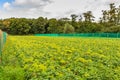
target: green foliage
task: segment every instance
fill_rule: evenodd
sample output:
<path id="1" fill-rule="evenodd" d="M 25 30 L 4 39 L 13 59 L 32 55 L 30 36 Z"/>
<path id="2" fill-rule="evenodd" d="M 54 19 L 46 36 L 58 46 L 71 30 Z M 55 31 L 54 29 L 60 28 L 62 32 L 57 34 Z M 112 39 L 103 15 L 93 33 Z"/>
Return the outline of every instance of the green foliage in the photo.
<path id="1" fill-rule="evenodd" d="M 92 13 L 91 11 L 87 11 L 86 13 L 83 13 L 85 21 L 86 22 L 90 22 L 94 21 L 94 17 L 95 18 Z"/>
<path id="2" fill-rule="evenodd" d="M 0 79 L 3 80 L 60 80 L 58 79 L 65 80 L 120 80 L 120 39 L 102 38 L 85 38 L 57 37 L 51 37 L 21 36 L 9 36 L 9 42 L 8 40 L 6 44 L 3 53 L 3 64 L 1 69 L 0 67 Z"/>
<path id="3" fill-rule="evenodd" d="M 64 33 L 74 33 L 75 30 L 73 26 L 67 23 L 66 22 L 64 29 Z"/>
<path id="4" fill-rule="evenodd" d="M 33 20 L 33 22 L 31 28 L 31 32 L 35 33 L 33 34 L 40 33 L 44 33 L 45 31 L 45 26 L 47 23 L 47 22 L 43 17 L 39 17 L 38 19 Z"/>
<path id="5" fill-rule="evenodd" d="M 48 33 L 58 33 L 58 28 L 59 30 L 58 25 L 58 23 L 56 19 L 54 18 L 53 18 L 49 20 L 48 23 L 49 27 L 48 28 Z"/>
<path id="6" fill-rule="evenodd" d="M 83 22 L 79 22 L 79 27 L 78 25 L 77 33 L 89 33 L 102 32 L 103 25 L 102 27 L 102 25 L 97 23 Z"/>
<path id="7" fill-rule="evenodd" d="M 115 4 L 114 3 L 110 3 L 112 4 L 109 4 L 110 9 L 108 10 L 102 10 L 103 15 L 102 16 L 100 19 L 101 23 L 104 23 L 106 25 L 107 24 L 111 25 L 108 27 L 113 26 L 120 24 L 120 7 L 116 8 Z"/>
<path id="8" fill-rule="evenodd" d="M 120 25 L 115 25 L 117 26 L 112 26 L 108 28 L 105 29 L 105 32 L 112 32 L 116 33 L 120 32 Z"/>
<path id="9" fill-rule="evenodd" d="M 16 67 L 6 66 L 0 69 L 0 80 L 25 80 L 25 73 L 23 69 L 19 67 Z"/>
<path id="10" fill-rule="evenodd" d="M 9 27 L 10 27 L 10 31 L 12 31 L 9 33 L 14 34 L 15 33 L 19 35 L 26 34 L 28 34 L 31 27 L 29 26 L 28 21 L 28 20 L 24 18 L 19 18 L 21 19 L 13 19 L 11 22 L 11 23 Z"/>

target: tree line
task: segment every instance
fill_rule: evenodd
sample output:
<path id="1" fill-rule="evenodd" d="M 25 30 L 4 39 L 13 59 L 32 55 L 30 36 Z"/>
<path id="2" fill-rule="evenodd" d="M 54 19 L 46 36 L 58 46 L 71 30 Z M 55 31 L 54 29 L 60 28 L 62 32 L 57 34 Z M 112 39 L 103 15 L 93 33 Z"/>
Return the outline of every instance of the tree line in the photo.
<path id="1" fill-rule="evenodd" d="M 0 20 L 0 29 L 1 29 L 6 32 L 10 34 L 16 35 L 20 35 L 35 34 L 39 34 L 56 33 L 87 33 L 99 33 L 104 32 L 104 33 L 108 32 L 111 33 L 116 33 L 120 32 L 120 6 L 118 7 L 116 7 L 114 3 L 111 3 L 109 6 L 109 10 L 102 10 L 102 15 L 99 20 L 99 22 L 95 22 L 94 20 L 95 20 L 94 14 L 93 16 L 92 11 L 88 11 L 84 13 L 81 15 L 71 14 L 71 19 L 67 18 L 62 18 L 58 19 L 54 18 L 49 19 L 42 17 L 37 18 L 37 19 L 17 18 L 11 18 Z"/>

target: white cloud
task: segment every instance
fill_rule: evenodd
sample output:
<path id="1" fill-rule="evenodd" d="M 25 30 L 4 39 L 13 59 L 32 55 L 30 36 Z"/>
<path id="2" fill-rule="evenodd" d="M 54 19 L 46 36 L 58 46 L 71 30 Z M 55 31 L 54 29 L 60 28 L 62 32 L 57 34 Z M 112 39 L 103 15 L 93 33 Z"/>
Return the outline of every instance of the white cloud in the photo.
<path id="1" fill-rule="evenodd" d="M 10 10 L 10 8 L 11 4 L 7 2 L 6 1 L 3 5 L 3 8 L 7 9 L 5 10 Z"/>
<path id="2" fill-rule="evenodd" d="M 116 5 L 120 5 L 120 0 L 54 0 L 54 3 L 51 4 L 46 6 L 44 10 L 51 12 L 52 16 L 61 17 L 70 17 L 70 14 L 81 14 L 87 11 L 92 11 L 94 15 L 96 18 L 96 20 L 98 20 L 102 13 L 101 11 L 104 10 L 108 10 L 109 8 L 109 4 L 111 3 L 115 3 Z"/>
<path id="3" fill-rule="evenodd" d="M 38 7 L 48 5 L 46 4 L 50 3 L 50 0 L 16 0 L 12 3 L 16 6 L 27 7 Z"/>
<path id="4" fill-rule="evenodd" d="M 101 10 L 105 10 L 109 8 L 109 4 L 113 2 L 118 6 L 119 4 L 120 6 L 120 0 L 14 0 L 13 2 L 9 3 L 8 2 L 4 3 L 3 8 L 6 10 L 1 10 L 1 13 L 0 18 L 3 17 L 1 18 L 12 17 L 27 17 L 36 18 L 40 16 L 51 18 L 54 17 L 60 18 L 61 17 L 70 17 L 70 14 L 82 14 L 84 12 L 88 11 L 92 11 L 95 17 L 98 19 L 102 13 L 101 14 Z"/>
<path id="5" fill-rule="evenodd" d="M 32 17 L 36 18 L 40 16 L 45 16 L 49 15 L 49 12 L 45 11 L 44 12 L 44 7 L 52 2 L 49 0 L 14 0 L 14 1 L 10 3 L 6 2 L 3 4 L 4 11 L 2 13 L 5 13 L 3 14 L 2 14 L 3 16 L 0 15 L 0 17 L 4 17 L 5 17 L 5 18 L 9 16 L 10 17 L 21 17 L 34 18 Z"/>

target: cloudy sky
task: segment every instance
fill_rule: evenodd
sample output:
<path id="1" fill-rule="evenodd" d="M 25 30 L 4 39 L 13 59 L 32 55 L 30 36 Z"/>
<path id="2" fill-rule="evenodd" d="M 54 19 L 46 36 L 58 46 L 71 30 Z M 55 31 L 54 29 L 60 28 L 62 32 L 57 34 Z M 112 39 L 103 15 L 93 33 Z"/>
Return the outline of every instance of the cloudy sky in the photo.
<path id="1" fill-rule="evenodd" d="M 109 9 L 109 4 L 114 2 L 116 6 L 120 5 L 120 0 L 0 0 L 0 18 L 4 18 L 15 17 L 21 17 L 32 18 L 36 18 L 40 16 L 51 18 L 55 18 L 68 17 L 71 15 L 69 14 L 82 14 L 84 12 L 89 11 L 93 11 L 93 13 L 96 18 L 97 19 L 101 14 L 101 10 L 104 10 Z"/>

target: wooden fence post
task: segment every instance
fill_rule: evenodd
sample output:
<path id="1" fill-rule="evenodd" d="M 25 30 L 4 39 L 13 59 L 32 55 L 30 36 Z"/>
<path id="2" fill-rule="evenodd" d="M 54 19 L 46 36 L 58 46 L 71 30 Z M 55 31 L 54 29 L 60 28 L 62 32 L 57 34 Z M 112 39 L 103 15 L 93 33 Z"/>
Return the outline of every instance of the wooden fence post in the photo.
<path id="1" fill-rule="evenodd" d="M 0 29 L 0 64 L 2 61 L 2 31 Z"/>

